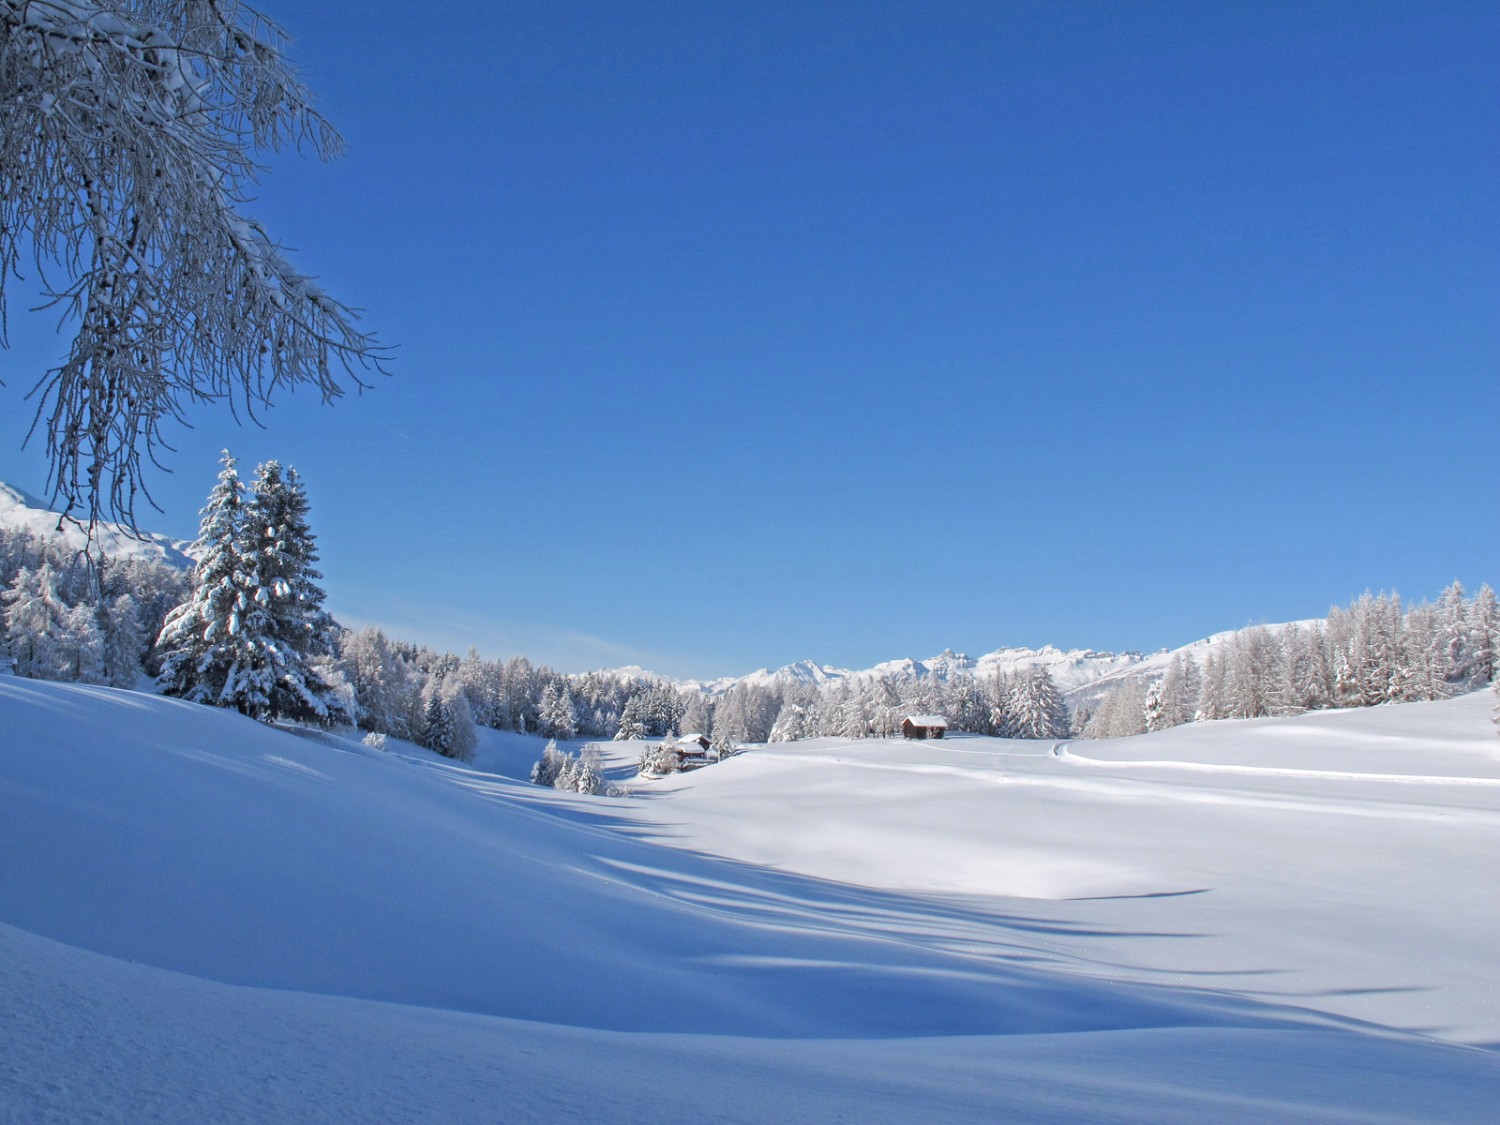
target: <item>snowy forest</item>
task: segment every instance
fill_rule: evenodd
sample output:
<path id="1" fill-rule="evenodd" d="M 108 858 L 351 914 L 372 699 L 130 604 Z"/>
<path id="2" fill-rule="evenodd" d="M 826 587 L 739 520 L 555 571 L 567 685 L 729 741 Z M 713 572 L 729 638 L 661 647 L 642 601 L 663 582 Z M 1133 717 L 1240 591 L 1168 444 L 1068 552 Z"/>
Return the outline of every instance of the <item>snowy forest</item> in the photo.
<path id="1" fill-rule="evenodd" d="M 296 471 L 269 461 L 245 484 L 229 454 L 204 510 L 192 573 L 144 557 L 84 558 L 59 540 L 0 526 L 0 637 L 19 676 L 151 689 L 264 719 L 359 727 L 375 738 L 407 739 L 459 760 L 473 757 L 476 725 L 560 740 L 657 739 L 694 731 L 721 747 L 818 737 L 881 738 L 897 735 L 904 715 L 940 713 L 955 731 L 1022 739 L 1122 737 L 1188 723 L 1445 698 L 1494 681 L 1500 616 L 1494 591 L 1486 584 L 1471 598 L 1456 581 L 1435 602 L 1404 605 L 1398 594 L 1366 594 L 1320 621 L 1249 627 L 1205 645 L 1202 660 L 1183 649 L 1148 669 L 1127 669 L 1072 692 L 1072 707 L 1040 664 L 984 676 L 958 671 L 859 673 L 818 686 L 789 680 L 737 681 L 718 693 L 638 674 L 604 670 L 568 675 L 521 658 L 486 660 L 472 647 L 464 657 L 389 637 L 378 628 L 341 629 L 326 611 L 305 492 Z"/>

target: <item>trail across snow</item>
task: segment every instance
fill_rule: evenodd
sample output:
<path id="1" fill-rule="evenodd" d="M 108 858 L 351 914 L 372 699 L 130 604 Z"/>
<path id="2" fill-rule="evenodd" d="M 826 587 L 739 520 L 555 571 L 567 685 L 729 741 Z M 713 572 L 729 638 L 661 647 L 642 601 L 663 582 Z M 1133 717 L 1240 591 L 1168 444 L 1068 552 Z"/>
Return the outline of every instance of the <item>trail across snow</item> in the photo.
<path id="1" fill-rule="evenodd" d="M 1037 745 L 964 738 L 941 744 L 818 741 L 763 749 L 611 799 L 554 793 L 518 781 L 542 743 L 485 731 L 475 769 L 404 747 L 385 755 L 338 736 L 298 737 L 220 712 L 134 693 L 0 678 L 0 1042 L 0 1121 L 993 1121 L 1489 1121 L 1500 1079 L 1500 1022 L 1493 937 L 1500 915 L 1487 858 L 1500 842 L 1500 801 L 1485 697 L 1329 717 L 1299 773 L 1276 722 L 1214 725 L 1089 748 L 1092 765 Z M 1442 776 L 1419 785 L 1386 779 L 1391 731 L 1442 759 Z M 612 747 L 618 777 L 636 749 Z"/>

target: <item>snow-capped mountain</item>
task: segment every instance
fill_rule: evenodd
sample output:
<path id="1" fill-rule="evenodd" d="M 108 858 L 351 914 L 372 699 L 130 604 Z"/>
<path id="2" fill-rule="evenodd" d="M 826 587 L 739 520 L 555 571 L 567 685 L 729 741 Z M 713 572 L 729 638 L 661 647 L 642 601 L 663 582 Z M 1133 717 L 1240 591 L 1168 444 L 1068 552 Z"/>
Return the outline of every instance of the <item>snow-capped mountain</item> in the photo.
<path id="1" fill-rule="evenodd" d="M 29 532 L 39 537 L 61 540 L 74 549 L 81 551 L 89 544 L 85 527 L 64 519 L 44 502 L 17 488 L 0 482 L 0 528 Z M 159 534 L 146 532 L 133 533 L 119 524 L 102 522 L 94 528 L 93 538 L 95 547 L 111 558 L 139 557 L 186 569 L 195 565 L 188 552 L 191 544 Z"/>
<path id="2" fill-rule="evenodd" d="M 926 659 L 904 658 L 885 661 L 865 669 L 847 669 L 803 659 L 774 670 L 762 668 L 741 677 L 728 677 L 709 680 L 676 680 L 635 668 L 613 670 L 620 674 L 669 682 L 715 697 L 738 685 L 762 688 L 808 686 L 823 689 L 840 683 L 865 684 L 882 679 L 909 681 L 935 676 L 945 682 L 958 674 L 990 679 L 998 673 L 1012 674 L 1033 666 L 1046 667 L 1060 691 L 1066 694 L 1091 687 L 1104 679 L 1135 671 L 1154 673 L 1165 668 L 1171 654 L 1168 650 L 1148 657 L 1138 652 L 1113 653 L 1089 649 L 1066 651 L 1048 645 L 1040 649 L 1005 647 L 975 658 L 950 649 Z"/>
<path id="3" fill-rule="evenodd" d="M 1015 646 L 1001 648 L 975 658 L 949 649 L 927 659 L 899 658 L 856 671 L 803 659 L 774 670 L 762 668 L 743 676 L 703 680 L 674 679 L 636 667 L 612 670 L 615 674 L 670 683 L 716 698 L 737 685 L 765 688 L 815 687 L 823 690 L 839 683 L 866 684 L 879 680 L 909 681 L 934 676 L 944 682 L 960 674 L 988 680 L 1001 673 L 1011 676 L 1033 667 L 1045 667 L 1061 694 L 1072 706 L 1132 679 L 1152 680 L 1163 675 L 1175 655 L 1191 656 L 1200 667 L 1209 655 L 1219 656 L 1241 630 L 1226 630 L 1173 649 L 1164 649 L 1148 654 L 1137 651 L 1114 652 L 1089 649 L 1062 650 L 1050 645 L 1037 649 Z M 1274 633 L 1287 628 L 1287 623 L 1262 626 Z M 1314 622 L 1291 623 L 1308 626 Z"/>

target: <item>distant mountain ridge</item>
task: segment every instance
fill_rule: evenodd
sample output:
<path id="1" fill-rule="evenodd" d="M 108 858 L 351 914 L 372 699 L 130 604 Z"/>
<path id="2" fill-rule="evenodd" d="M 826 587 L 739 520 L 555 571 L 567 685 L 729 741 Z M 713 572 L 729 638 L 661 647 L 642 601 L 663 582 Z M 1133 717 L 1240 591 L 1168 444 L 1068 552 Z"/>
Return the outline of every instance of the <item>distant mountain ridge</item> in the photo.
<path id="1" fill-rule="evenodd" d="M 1044 667 L 1071 705 L 1130 679 L 1151 679 L 1164 674 L 1174 655 L 1192 656 L 1200 666 L 1209 654 L 1219 655 L 1240 630 L 1227 630 L 1174 649 L 1164 649 L 1148 654 L 1138 651 L 1113 652 L 1089 649 L 1062 650 L 1050 645 L 1038 649 L 1016 646 L 1001 648 L 975 658 L 949 649 L 927 659 L 902 658 L 883 662 L 858 671 L 803 659 L 774 670 L 763 668 L 743 676 L 705 680 L 679 679 L 658 675 L 637 667 L 613 669 L 614 674 L 666 682 L 717 697 L 739 684 L 762 688 L 804 686 L 827 689 L 839 683 L 864 684 L 881 679 L 911 681 L 934 675 L 942 682 L 960 674 L 988 680 L 1000 673 L 1011 675 L 1033 667 Z M 1272 625 L 1266 627 L 1277 631 L 1285 625 Z"/>
<path id="2" fill-rule="evenodd" d="M 0 482 L 0 528 L 29 532 L 41 538 L 60 540 L 75 550 L 82 551 L 88 543 L 88 537 L 83 527 L 62 517 L 43 501 L 16 487 Z M 195 566 L 189 551 L 192 544 L 155 533 L 141 532 L 135 533 L 116 523 L 102 522 L 94 528 L 94 545 L 106 555 L 114 558 L 137 557 L 184 569 Z"/>
<path id="3" fill-rule="evenodd" d="M 902 658 L 885 661 L 865 669 L 848 669 L 804 659 L 773 670 L 762 668 L 743 676 L 698 680 L 664 676 L 635 665 L 607 670 L 620 678 L 655 680 L 717 697 L 739 684 L 765 688 L 803 686 L 827 689 L 840 683 L 865 684 L 881 679 L 918 680 L 934 674 L 942 682 L 961 674 L 988 680 L 1002 671 L 1008 675 L 1036 666 L 1045 667 L 1060 691 L 1071 705 L 1131 678 L 1153 678 L 1164 673 L 1174 654 L 1191 655 L 1201 665 L 1207 654 L 1218 653 L 1239 631 L 1230 629 L 1177 648 L 1148 654 L 1137 651 L 1114 652 L 1088 649 L 1062 650 L 1050 645 L 1037 649 L 1016 646 L 1000 648 L 975 658 L 949 649 L 927 659 Z M 86 538 L 82 527 L 62 520 L 45 502 L 0 481 L 0 527 L 28 531 L 46 538 L 59 538 L 81 551 Z M 102 523 L 95 531 L 96 544 L 110 557 L 144 557 L 186 569 L 194 565 L 189 543 L 146 531 L 136 534 L 116 524 Z"/>
<path id="4" fill-rule="evenodd" d="M 772 670 L 765 667 L 739 677 L 722 677 L 703 680 L 662 675 L 636 665 L 606 669 L 604 673 L 626 679 L 649 680 L 699 692 L 713 699 L 740 685 L 763 688 L 811 687 L 826 691 L 840 684 L 863 685 L 879 680 L 912 681 L 934 675 L 943 682 L 962 674 L 986 681 L 1001 673 L 1011 676 L 1033 667 L 1044 667 L 1071 708 L 1093 699 L 1130 680 L 1150 681 L 1164 675 L 1174 656 L 1191 657 L 1201 668 L 1209 655 L 1221 658 L 1233 639 L 1246 629 L 1258 627 L 1277 633 L 1291 625 L 1310 626 L 1320 623 L 1311 619 L 1292 623 L 1248 624 L 1241 629 L 1225 630 L 1175 648 L 1146 653 L 1136 650 L 1117 652 L 1089 649 L 1062 650 L 1050 645 L 1035 649 L 1022 646 L 1003 647 L 975 658 L 949 649 L 927 659 L 902 658 L 885 661 L 865 669 L 850 669 L 803 659 Z"/>

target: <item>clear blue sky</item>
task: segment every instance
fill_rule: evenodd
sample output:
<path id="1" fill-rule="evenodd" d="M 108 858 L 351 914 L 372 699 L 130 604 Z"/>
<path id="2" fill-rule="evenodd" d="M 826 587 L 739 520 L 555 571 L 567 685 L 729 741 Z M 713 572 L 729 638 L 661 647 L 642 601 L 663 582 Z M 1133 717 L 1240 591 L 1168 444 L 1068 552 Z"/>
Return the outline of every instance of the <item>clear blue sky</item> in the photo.
<path id="1" fill-rule="evenodd" d="M 1316 616 L 1371 586 L 1429 598 L 1450 581 L 1500 581 L 1497 424 L 1500 420 L 1500 7 L 1492 3 L 475 3 L 264 0 L 297 39 L 292 55 L 350 148 L 336 165 L 278 158 L 250 209 L 397 351 L 393 379 L 327 410 L 306 393 L 285 399 L 259 431 L 199 409 L 157 485 L 152 528 L 191 538 L 221 448 L 296 464 L 307 481 L 332 606 L 347 621 L 494 657 L 523 653 L 569 671 L 635 661 L 671 674 L 728 675 L 804 657 L 845 665 L 1013 644 L 1156 649 L 1250 622 Z M 14 310 L 0 417 L 0 478 L 39 493 L 46 473 L 40 445 L 20 453 L 31 374 L 58 346 L 41 319 Z"/>

